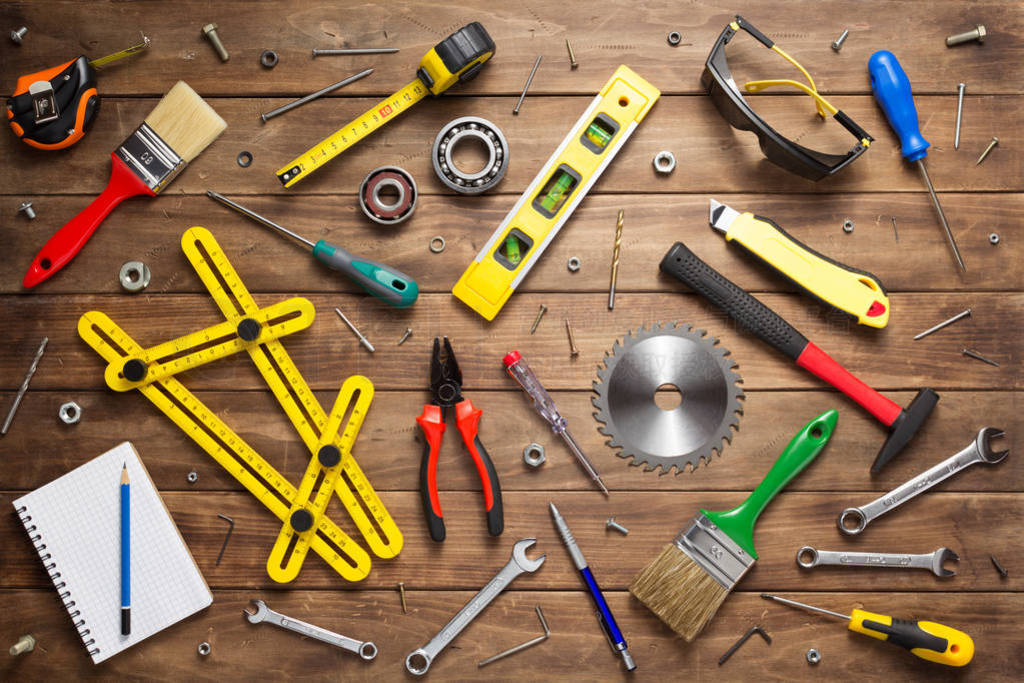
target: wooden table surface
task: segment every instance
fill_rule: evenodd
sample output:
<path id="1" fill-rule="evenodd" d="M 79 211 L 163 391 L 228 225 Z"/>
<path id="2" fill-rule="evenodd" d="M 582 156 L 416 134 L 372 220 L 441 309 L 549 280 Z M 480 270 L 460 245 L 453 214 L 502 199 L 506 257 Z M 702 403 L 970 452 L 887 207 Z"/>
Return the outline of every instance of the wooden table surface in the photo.
<path id="1" fill-rule="evenodd" d="M 97 667 L 90 662 L 11 508 L 0 519 L 1 644 L 33 633 L 37 650 L 0 663 L 3 678 L 234 678 L 403 679 L 405 654 L 422 644 L 507 561 L 514 540 L 535 536 L 548 562 L 502 595 L 433 666 L 433 678 L 627 679 L 599 629 L 589 600 L 548 516 L 547 501 L 555 501 L 569 521 L 629 641 L 641 678 L 959 678 L 1018 681 L 1024 659 L 1019 623 L 1024 607 L 1024 460 L 1017 451 L 996 467 L 974 467 L 876 523 L 859 538 L 843 538 L 833 522 L 840 509 L 865 503 L 964 447 L 984 425 L 1007 429 L 1006 447 L 1019 447 L 1024 244 L 1020 231 L 1024 176 L 1023 6 L 1016 2 L 671 2 L 455 3 L 233 2 L 52 2 L 4 2 L 0 28 L 29 27 L 22 46 L 0 39 L 0 72 L 5 82 L 80 55 L 100 56 L 128 46 L 142 29 L 153 41 L 150 51 L 101 70 L 102 111 L 87 138 L 68 151 L 44 154 L 1 134 L 4 257 L 0 262 L 0 315 L 6 322 L 0 364 L 0 405 L 5 412 L 43 335 L 51 341 L 8 435 L 0 439 L 0 496 L 4 504 L 126 440 L 134 442 L 214 593 L 214 606 Z M 376 559 L 366 580 L 347 584 L 311 553 L 295 582 L 277 586 L 264 569 L 279 522 L 137 392 L 115 394 L 104 386 L 101 360 L 76 334 L 77 318 L 101 309 L 147 346 L 222 320 L 179 248 L 181 233 L 194 224 L 211 229 L 261 306 L 298 294 L 313 301 L 319 318 L 284 344 L 325 406 L 349 374 L 366 374 L 378 391 L 353 453 L 404 532 L 404 549 L 395 560 Z M 746 395 L 740 428 L 720 458 L 692 473 L 662 476 L 630 466 L 605 445 L 591 413 L 591 383 L 605 352 L 630 329 L 677 320 L 706 329 L 733 353 Z M 595 93 L 622 62 L 662 89 L 662 98 L 493 324 L 452 298 L 448 290 Z M 765 162 L 753 137 L 729 128 L 700 89 L 699 76 L 710 45 L 737 10 L 812 72 L 821 91 L 876 138 L 864 156 L 834 177 L 814 184 Z M 781 448 L 803 423 L 829 407 L 840 410 L 839 429 L 824 454 L 768 508 L 757 528 L 758 562 L 697 641 L 687 645 L 626 592 L 627 585 L 699 508 L 733 507 L 755 486 Z M 117 208 L 71 266 L 32 291 L 21 288 L 22 273 L 43 242 L 105 186 L 111 152 L 179 78 L 193 86 L 229 123 L 227 131 L 156 200 L 134 199 Z M 707 303 L 658 273 L 660 256 L 679 238 L 714 266 L 754 293 L 861 378 L 904 406 L 923 385 L 935 388 L 943 399 L 914 442 L 876 478 L 867 470 L 887 433 L 860 408 L 727 320 Z M 706 226 L 709 197 L 771 218 L 814 249 L 878 275 L 890 291 L 893 313 L 888 328 L 876 331 L 838 319 L 744 256 Z M 503 487 L 506 531 L 499 539 L 487 536 L 475 469 L 450 429 L 438 469 L 449 539 L 441 546 L 428 540 L 417 493 L 420 446 L 414 421 L 426 399 L 429 343 L 439 333 L 451 337 Z M 283 190 L 273 171 L 409 80 L 420 56 L 454 29 L 481 20 L 497 43 L 496 56 L 475 81 L 417 107 L 291 190 Z M 182 377 L 188 386 L 294 482 L 309 456 L 249 360 L 240 354 Z M 846 630 L 843 623 L 762 601 L 765 590 L 846 613 L 853 607 L 949 623 L 974 636 L 978 654 L 963 672 L 932 665 Z M 392 310 L 313 261 L 307 252 L 203 197 L 213 188 L 313 239 L 325 238 L 414 275 L 423 294 L 410 310 Z M 923 133 L 933 143 L 926 163 L 970 271 L 958 274 L 925 189 L 871 96 L 865 61 L 876 49 L 894 50 L 912 80 Z M 441 125 L 463 114 L 483 116 L 501 127 L 511 147 L 509 173 L 495 191 L 479 197 L 454 196 L 434 177 L 428 151 Z M 502 370 L 500 357 L 518 347 L 552 393 L 612 492 L 599 495 Z M 942 580 L 926 572 L 796 567 L 794 554 L 800 546 L 925 553 L 944 545 L 960 555 L 956 578 Z M 370 225 L 357 206 L 357 187 L 368 170 L 389 163 L 409 169 L 422 192 L 414 217 L 396 228 Z M 373 663 L 268 626 L 251 626 L 239 613 L 250 598 L 263 598 L 275 609 L 380 646 Z M 816 134 L 822 127 L 806 99 L 774 93 L 756 102 L 779 129 Z M 264 125 L 257 114 L 370 65 L 374 75 Z M 552 630 L 548 642 L 478 671 L 476 661 L 540 633 L 533 606 L 542 605 Z M 615 311 L 604 304 L 617 209 L 626 211 Z M 121 292 L 116 271 L 134 258 L 149 264 L 153 282 L 137 297 Z M 395 55 L 310 59 L 311 47 L 400 46 Z M 716 659 L 755 623 L 774 637 L 770 647 L 755 637 L 719 669 Z M 988 28 L 987 42 L 946 49 L 943 38 L 979 22 Z M 371 356 L 333 315 L 338 305 L 378 347 Z M 531 440 L 547 445 L 547 464 L 535 471 L 524 466 L 520 451 Z M 537 54 L 545 57 L 519 117 L 510 111 Z M 957 82 L 968 83 L 961 146 L 953 150 Z M 214 21 L 232 58 L 222 64 L 199 33 Z M 967 307 L 974 316 L 918 342 L 913 335 Z M 779 78 L 789 67 L 762 49 L 749 64 Z M 650 159 L 665 148 L 679 160 L 672 175 L 655 175 Z M 84 409 L 79 425 L 61 425 L 56 409 L 70 399 Z M 220 566 L 214 565 L 226 528 L 218 513 L 234 518 L 234 533 Z M 572 318 L 581 354 L 570 359 L 563 322 Z M 960 355 L 965 345 L 999 361 L 996 368 Z M 980 167 L 974 161 L 993 135 L 1001 144 Z M 257 64 L 266 47 L 281 55 L 273 71 Z M 330 515 L 354 534 L 356 529 L 335 500 Z M 612 514 L 631 530 L 627 537 L 605 530 Z M 34 222 L 14 212 L 27 199 L 37 208 Z M 550 309 L 534 335 L 528 330 L 541 303 Z M 580 67 L 570 71 L 564 39 L 571 38 Z M 851 35 L 838 55 L 829 45 L 845 27 Z M 440 233 L 448 248 L 432 255 L 427 242 Z M 395 586 L 406 585 L 409 611 L 403 615 Z M 813 670 L 803 658 L 812 646 L 823 655 Z M 243 149 L 255 157 L 249 169 L 234 160 Z M 666 45 L 669 30 L 681 31 L 683 46 Z M 1005 579 L 991 566 L 990 553 L 1010 571 Z M 583 260 L 578 274 L 565 269 L 572 254 Z M 414 335 L 401 347 L 395 343 L 408 325 Z M 204 639 L 213 654 L 195 654 Z"/>

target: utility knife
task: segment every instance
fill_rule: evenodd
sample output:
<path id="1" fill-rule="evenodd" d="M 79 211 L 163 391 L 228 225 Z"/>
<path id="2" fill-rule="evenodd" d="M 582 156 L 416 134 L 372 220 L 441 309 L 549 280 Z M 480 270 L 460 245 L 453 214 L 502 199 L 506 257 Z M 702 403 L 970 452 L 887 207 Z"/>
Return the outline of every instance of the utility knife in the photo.
<path id="1" fill-rule="evenodd" d="M 872 273 L 843 264 L 820 254 L 791 236 L 771 220 L 748 212 L 741 213 L 711 198 L 709 220 L 712 227 L 722 233 L 727 241 L 735 241 L 751 254 L 767 264 L 815 298 L 855 318 L 859 324 L 879 328 L 885 327 L 889 321 L 890 306 L 886 292 L 880 280 Z"/>

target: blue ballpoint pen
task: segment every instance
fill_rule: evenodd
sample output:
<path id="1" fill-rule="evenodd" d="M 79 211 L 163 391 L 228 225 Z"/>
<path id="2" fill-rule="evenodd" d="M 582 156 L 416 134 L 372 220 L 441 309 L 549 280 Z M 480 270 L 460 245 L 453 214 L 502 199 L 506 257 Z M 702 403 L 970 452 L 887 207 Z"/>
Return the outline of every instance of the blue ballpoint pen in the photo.
<path id="1" fill-rule="evenodd" d="M 566 522 L 553 503 L 549 503 L 550 510 L 558 530 L 572 558 L 574 564 L 586 583 L 589 592 L 598 610 L 600 624 L 614 650 L 622 656 L 627 670 L 632 671 L 636 669 L 636 665 L 628 650 L 627 644 L 593 575 Z"/>

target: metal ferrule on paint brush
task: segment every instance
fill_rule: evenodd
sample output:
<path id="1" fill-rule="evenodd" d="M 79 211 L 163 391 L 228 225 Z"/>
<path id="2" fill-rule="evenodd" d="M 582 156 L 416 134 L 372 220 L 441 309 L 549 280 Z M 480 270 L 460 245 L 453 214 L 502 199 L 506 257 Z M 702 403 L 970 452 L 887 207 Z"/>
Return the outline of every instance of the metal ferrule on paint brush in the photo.
<path id="1" fill-rule="evenodd" d="M 746 552 L 704 514 L 698 514 L 687 528 L 682 531 L 674 540 L 674 544 L 698 564 L 724 588 L 731 590 L 754 564 L 756 559 Z"/>
<path id="2" fill-rule="evenodd" d="M 158 193 L 182 171 L 188 163 L 168 145 L 146 123 L 142 123 L 118 148 L 115 153 L 121 160 L 125 162 L 154 193 Z"/>

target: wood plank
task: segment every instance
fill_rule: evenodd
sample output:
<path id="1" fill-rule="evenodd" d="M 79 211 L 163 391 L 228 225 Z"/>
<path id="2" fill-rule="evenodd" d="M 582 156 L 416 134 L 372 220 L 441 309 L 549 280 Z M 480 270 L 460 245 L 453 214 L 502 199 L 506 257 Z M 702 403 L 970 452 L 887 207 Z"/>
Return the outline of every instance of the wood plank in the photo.
<path id="1" fill-rule="evenodd" d="M 211 608 L 96 667 L 90 663 L 54 596 L 37 591 L 2 591 L 13 617 L 0 626 L 4 639 L 13 643 L 21 633 L 31 631 L 39 641 L 36 652 L 5 660 L 0 671 L 6 677 L 79 679 L 89 677 L 252 679 L 301 670 L 307 680 L 355 680 L 408 679 L 403 663 L 406 654 L 425 643 L 472 593 L 441 591 L 408 591 L 409 614 L 402 615 L 396 591 L 353 593 L 297 591 L 262 596 L 273 609 L 350 636 L 374 641 L 381 654 L 369 664 L 352 655 L 268 625 L 250 625 L 239 612 L 260 593 L 249 590 L 217 591 Z M 807 677 L 806 649 L 816 647 L 823 657 L 813 672 L 838 679 L 878 680 L 917 679 L 926 673 L 930 680 L 1016 681 L 1022 659 L 1014 635 L 1024 596 L 1010 593 L 951 593 L 923 596 L 907 593 L 806 593 L 787 596 L 843 613 L 860 606 L 878 612 L 939 621 L 963 629 L 975 639 L 975 659 L 963 670 L 926 664 L 898 648 L 847 631 L 842 623 L 764 601 L 755 593 L 739 592 L 729 598 L 699 638 L 687 645 L 625 592 L 607 592 L 608 600 L 639 667 L 629 680 L 663 680 L 684 671 L 695 680 L 749 680 L 767 675 L 782 681 Z M 539 592 L 533 589 L 533 577 L 524 577 L 490 606 L 431 667 L 430 675 L 443 680 L 497 678 L 602 680 L 621 675 L 621 660 L 611 652 L 595 621 L 592 605 L 583 592 Z M 477 661 L 541 633 L 533 606 L 540 604 L 552 630 L 549 640 L 479 671 Z M 754 637 L 720 669 L 715 664 L 724 651 L 753 624 L 760 624 L 773 638 L 771 646 Z M 201 659 L 194 650 L 204 639 L 213 647 L 210 656 Z"/>
<path id="2" fill-rule="evenodd" d="M 875 274 L 889 292 L 948 290 L 1024 290 L 1024 269 L 1005 266 L 1024 260 L 1024 241 L 1014 239 L 1024 194 L 951 193 L 941 198 L 970 271 L 959 274 L 926 192 L 816 195 L 709 194 L 735 209 L 769 217 L 797 239 L 833 259 Z M 143 260 L 153 275 L 146 299 L 161 293 L 206 292 L 181 253 L 180 238 L 187 226 L 208 226 L 245 279 L 250 291 L 359 292 L 357 285 L 315 261 L 305 246 L 280 237 L 204 197 L 188 197 L 162 199 L 160 203 L 128 202 L 115 211 L 68 268 L 32 291 L 51 294 L 121 293 L 116 272 L 126 260 Z M 749 291 L 796 291 L 788 281 L 749 257 L 708 226 L 708 196 L 651 194 L 627 195 L 597 194 L 586 199 L 528 276 L 519 291 L 607 291 L 612 240 L 618 208 L 625 210 L 625 221 L 617 288 L 619 292 L 662 291 L 667 287 L 656 266 L 674 240 L 680 239 L 709 263 Z M 414 276 L 423 292 L 447 292 L 476 255 L 515 200 L 507 194 L 477 197 L 423 196 L 414 217 L 394 231 L 369 224 L 352 198 L 318 199 L 297 206 L 291 198 L 246 196 L 236 197 L 243 205 L 308 238 L 332 241 L 359 255 L 387 263 Z M 0 262 L 0 292 L 21 293 L 23 272 L 50 235 L 85 205 L 82 197 L 29 196 L 39 214 L 34 221 L 14 220 L 8 226 L 7 257 Z M 447 246 L 442 254 L 429 253 L 428 243 L 435 234 L 445 236 Z M 570 256 L 581 258 L 581 270 L 570 274 L 565 267 Z M 840 227 L 847 217 L 855 222 L 854 232 L 847 235 Z M 987 239 L 992 231 L 1004 238 L 994 247 Z"/>
<path id="3" fill-rule="evenodd" d="M 836 518 L 843 509 L 867 503 L 877 495 L 872 491 L 839 493 L 783 492 L 763 515 L 754 534 L 759 561 L 742 582 L 743 590 L 869 590 L 944 591 L 1021 591 L 1024 586 L 1020 565 L 1022 533 L 1018 522 L 1024 511 L 1024 497 L 1016 493 L 964 493 L 930 492 L 871 524 L 861 536 L 845 538 L 836 528 Z M 500 538 L 488 537 L 479 492 L 442 491 L 441 497 L 448 537 L 443 545 L 432 542 L 426 530 L 418 492 L 408 491 L 383 493 L 383 500 L 402 531 L 405 545 L 397 559 L 373 559 L 371 574 L 358 584 L 346 584 L 313 553 L 308 557 L 293 587 L 365 589 L 394 587 L 399 580 L 414 588 L 435 590 L 480 588 L 505 562 L 515 539 L 538 537 L 537 553 L 548 553 L 549 565 L 529 581 L 533 589 L 561 590 L 577 588 L 578 578 L 550 519 L 547 503 L 553 500 L 565 516 L 602 585 L 609 590 L 625 589 L 635 574 L 650 562 L 699 509 L 728 510 L 742 501 L 748 492 L 616 492 L 607 500 L 598 492 L 505 491 L 505 532 Z M 165 492 L 163 498 L 208 582 L 215 587 L 281 588 L 266 576 L 266 558 L 281 526 L 249 493 L 207 493 Z M 846 567 L 798 568 L 795 554 L 804 544 L 825 550 L 928 553 L 945 546 L 960 555 L 955 578 L 941 579 L 926 571 Z M 17 518 L 10 513 L 3 518 L 0 537 L 11 551 L 0 557 L 3 587 L 41 587 L 49 581 Z M 220 567 L 214 564 L 228 526 L 216 516 L 224 513 L 235 520 L 234 531 Z M 328 513 L 343 529 L 359 534 L 335 499 Z M 605 528 L 605 520 L 612 515 L 631 531 L 626 537 Z M 991 564 L 989 554 L 995 555 L 1010 571 L 1004 580 Z M 7 507 L 15 496 L 3 492 L 0 506 Z M 757 469 L 763 477 L 768 461 Z"/>
<path id="4" fill-rule="evenodd" d="M 340 377 L 355 373 L 367 374 L 380 389 L 423 388 L 431 337 L 443 334 L 452 338 L 469 390 L 513 388 L 500 363 L 501 356 L 516 346 L 549 389 L 589 388 L 604 354 L 625 331 L 660 321 L 683 320 L 718 337 L 731 352 L 747 389 L 821 388 L 821 383 L 755 337 L 741 330 L 697 295 L 677 293 L 682 287 L 666 281 L 666 294 L 620 294 L 614 311 L 582 320 L 578 311 L 605 311 L 606 295 L 563 293 L 558 296 L 518 293 L 492 324 L 444 294 L 423 294 L 413 309 L 395 310 L 367 296 L 314 294 L 308 297 L 322 316 L 309 329 L 294 335 L 284 344 L 313 389 L 334 389 Z M 936 389 L 1020 389 L 1021 376 L 1005 370 L 1020 363 L 1021 310 L 1024 294 L 956 293 L 894 295 L 893 307 L 901 313 L 882 333 L 808 310 L 803 297 L 766 293 L 758 298 L 877 390 L 918 388 L 930 385 Z M 38 389 L 101 389 L 105 364 L 76 334 L 78 317 L 87 310 L 102 310 L 143 346 L 160 343 L 223 320 L 208 295 L 167 295 L 138 298 L 98 295 L 76 296 L 2 296 L 0 315 L 20 323 L 6 335 L 12 352 L 0 357 L 0 387 L 17 388 L 42 335 L 52 339 L 32 385 Z M 263 389 L 265 385 L 248 358 L 239 354 L 192 374 L 187 385 L 194 389 Z M 912 336 L 953 312 L 970 307 L 986 327 L 966 321 L 915 343 Z M 370 355 L 332 313 L 337 305 L 371 340 L 382 344 L 382 351 Z M 563 319 L 571 314 L 581 355 L 570 360 Z M 965 344 L 1004 364 L 997 368 L 960 355 Z M 542 301 L 550 309 L 534 336 L 527 333 Z M 390 348 L 408 325 L 415 329 L 416 341 Z M 257 295 L 262 306 L 284 299 L 284 295 Z"/>
<path id="5" fill-rule="evenodd" d="M 510 142 L 509 171 L 499 187 L 502 193 L 521 194 L 592 97 L 540 97 L 527 102 L 518 117 L 511 116 L 511 99 L 453 97 L 424 103 L 290 190 L 283 189 L 274 172 L 376 103 L 371 99 L 319 100 L 263 125 L 257 114 L 285 102 L 281 99 L 209 98 L 209 102 L 229 124 L 225 133 L 164 190 L 165 195 L 196 194 L 211 188 L 235 194 L 355 194 L 368 171 L 383 165 L 398 165 L 409 171 L 425 193 L 449 193 L 435 177 L 430 160 L 431 145 L 440 128 L 455 117 L 475 114 L 496 123 Z M 918 170 L 900 157 L 897 140 L 871 95 L 837 97 L 838 105 L 877 140 L 861 158 L 836 175 L 815 184 L 766 162 L 754 136 L 731 129 L 706 97 L 666 97 L 660 100 L 595 187 L 595 192 L 698 192 L 702 194 L 745 191 L 818 193 L 899 191 L 922 195 L 924 187 Z M 1024 96 L 972 97 L 966 107 L 960 152 L 952 149 L 956 104 L 955 87 L 949 86 L 950 94 L 916 99 L 924 134 L 934 145 L 926 163 L 937 191 L 1021 191 L 1024 187 L 1024 159 L 1006 151 L 1024 146 L 1024 131 L 1011 123 L 1020 119 Z M 109 156 L 152 110 L 157 100 L 105 98 L 103 116 L 82 142 L 60 155 L 60 183 L 55 185 L 53 163 L 41 163 L 40 153 L 7 135 L 0 137 L 0 151 L 10 162 L 0 181 L 0 194 L 21 196 L 54 192 L 95 195 L 104 188 L 109 172 Z M 763 95 L 757 99 L 757 110 L 775 127 L 806 145 L 844 154 L 854 143 L 834 122 L 822 123 L 809 103 L 784 95 Z M 656 175 L 652 165 L 654 154 L 663 149 L 673 150 L 679 165 L 669 176 Z M 979 167 L 974 163 L 993 135 L 999 136 L 1002 145 Z M 255 156 L 251 167 L 239 168 L 235 158 L 244 149 Z M 174 200 L 164 197 L 150 211 L 170 210 Z M 610 72 L 592 83 L 591 94 L 602 86 Z"/>
<path id="6" fill-rule="evenodd" d="M 596 428 L 590 392 L 559 391 L 552 394 L 575 437 L 613 491 L 738 491 L 753 489 L 801 424 L 833 406 L 840 410 L 839 425 L 825 457 L 789 485 L 790 491 L 870 491 L 878 496 L 969 444 L 980 427 L 991 425 L 1008 431 L 1000 450 L 1009 448 L 1012 454 L 997 467 L 975 466 L 944 483 L 940 490 L 963 492 L 1019 492 L 1024 490 L 1024 459 L 1019 457 L 1021 396 L 1018 392 L 944 392 L 933 416 L 912 443 L 877 476 L 868 478 L 868 469 L 886 434 L 866 412 L 838 400 L 833 392 L 747 392 L 738 432 L 719 458 L 692 473 L 664 476 L 635 467 L 617 456 Z M 161 491 L 241 491 L 241 486 L 138 393 L 29 391 L 8 434 L 0 442 L 0 456 L 6 464 L 3 487 L 10 490 L 29 490 L 39 487 L 123 440 L 131 440 L 142 454 L 152 478 Z M 479 434 L 495 464 L 504 491 L 593 491 L 593 486 L 562 443 L 532 411 L 519 391 L 466 392 L 484 413 Z M 414 420 L 428 396 L 425 391 L 378 391 L 353 453 L 377 491 L 417 491 L 422 446 Z M 291 481 L 299 481 L 309 457 L 290 423 L 268 391 L 201 391 L 197 396 Z M 450 430 L 441 452 L 439 475 L 443 490 L 479 491 L 479 477 L 455 432 Z M 72 427 L 58 423 L 56 415 L 60 403 L 74 399 L 84 411 L 82 421 Z M 521 449 L 535 440 L 546 447 L 546 462 L 539 471 L 524 465 Z M 332 406 L 336 392 L 317 392 L 321 405 Z M 890 396 L 903 406 L 913 398 L 912 392 L 896 392 Z M 200 474 L 197 484 L 186 483 L 186 474 L 193 470 Z M 0 394 L 0 407 L 9 406 L 12 394 Z"/>
<path id="7" fill-rule="evenodd" d="M 639 13 L 629 0 L 608 0 L 596 10 L 582 3 L 477 6 L 467 8 L 465 3 L 429 3 L 405 1 L 360 6 L 357 17 L 344 3 L 328 2 L 289 10 L 285 18 L 276 3 L 180 1 L 173 15 L 156 18 L 146 3 L 101 2 L 84 5 L 64 0 L 42 6 L 29 2 L 7 3 L 8 24 L 31 27 L 21 49 L 4 51 L 4 73 L 30 73 L 85 51 L 93 58 L 125 48 L 134 40 L 133 31 L 144 30 L 154 41 L 147 54 L 103 71 L 100 91 L 112 94 L 152 94 L 164 92 L 183 75 L 200 91 L 254 96 L 272 93 L 303 95 L 366 65 L 379 70 L 373 77 L 350 87 L 352 93 L 388 94 L 410 80 L 421 57 L 448 34 L 471 21 L 482 21 L 497 45 L 496 56 L 479 77 L 458 91 L 470 94 L 517 94 L 535 57 L 543 54 L 544 62 L 531 91 L 537 93 L 588 92 L 624 62 L 668 92 L 699 92 L 699 72 L 720 31 L 733 19 L 734 10 L 710 5 L 651 2 Z M 1015 37 L 1024 33 L 1024 20 L 1015 4 L 993 1 L 972 3 L 968 13 L 956 2 L 907 4 L 873 0 L 850 6 L 828 3 L 801 5 L 772 0 L 743 12 L 745 17 L 812 72 L 822 92 L 868 92 L 865 61 L 877 49 L 895 49 L 918 92 L 949 92 L 962 79 L 977 93 L 1021 93 L 1019 79 L 1005 77 L 1020 69 L 1024 52 Z M 311 59 L 310 48 L 398 46 L 403 51 L 394 55 Z M 985 43 L 946 49 L 943 37 L 970 28 L 977 22 L 989 27 Z M 215 22 L 232 59 L 223 65 L 199 31 L 206 22 Z M 277 50 L 281 61 L 273 71 L 258 66 L 259 53 L 268 47 Z M 829 48 L 844 26 L 852 32 L 839 55 Z M 570 71 L 564 40 L 571 38 L 580 67 Z M 684 44 L 673 49 L 665 41 L 669 30 L 681 31 Z M 787 68 L 780 58 L 773 57 L 776 72 Z"/>

